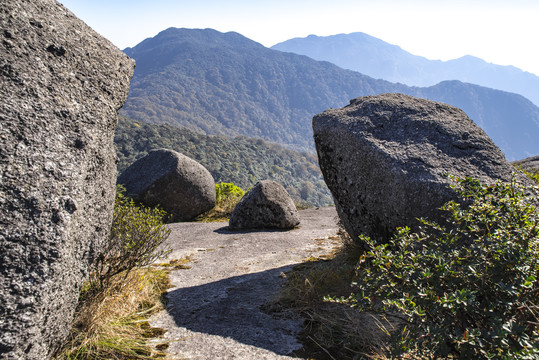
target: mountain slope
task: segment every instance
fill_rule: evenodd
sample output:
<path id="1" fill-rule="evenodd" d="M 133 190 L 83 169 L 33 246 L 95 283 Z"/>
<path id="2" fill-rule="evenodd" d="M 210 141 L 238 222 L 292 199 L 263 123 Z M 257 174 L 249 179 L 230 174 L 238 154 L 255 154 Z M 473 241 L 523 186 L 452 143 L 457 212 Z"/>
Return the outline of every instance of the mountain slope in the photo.
<path id="1" fill-rule="evenodd" d="M 120 118 L 114 140 L 119 161 L 117 165 L 119 174 L 135 161 L 144 156 L 152 149 L 165 148 L 177 151 L 197 161 L 207 168 L 217 182 L 232 182 L 244 189 L 250 188 L 259 180 L 272 179 L 283 185 L 295 201 L 316 206 L 325 206 L 333 203 L 332 197 L 324 181 L 315 155 L 310 153 L 300 153 L 275 144 L 267 143 L 262 140 L 243 137 L 238 137 L 231 139 L 221 136 L 210 136 L 197 133 L 182 127 L 170 125 L 162 125 L 139 123 L 126 118 Z"/>
<path id="2" fill-rule="evenodd" d="M 303 149 L 312 149 L 311 128 L 310 121 L 313 115 L 332 106 L 343 106 L 356 94 L 374 94 L 380 91 L 393 91 L 392 84 L 381 81 L 375 81 L 365 76 L 341 69 L 329 63 L 316 62 L 306 57 L 270 50 L 236 33 L 223 34 L 213 30 L 169 29 L 125 52 L 138 62 L 131 84 L 130 95 L 122 111 L 129 117 L 149 122 L 164 123 L 173 123 L 210 134 L 253 136 Z"/>
<path id="3" fill-rule="evenodd" d="M 523 95 L 539 106 L 539 76 L 521 70 L 512 66 L 503 66 L 489 63 L 479 58 L 471 56 L 466 56 L 449 61 L 429 60 L 423 57 L 410 54 L 399 47 L 388 43 L 363 33 L 344 34 L 322 37 L 311 35 L 305 38 L 296 38 L 274 45 L 272 49 L 305 55 L 317 60 L 331 62 L 343 68 L 357 71 L 375 78 L 417 86 L 430 86 L 445 80 L 458 80 L 515 93 Z"/>
<path id="4" fill-rule="evenodd" d="M 202 133 L 231 136 L 242 135 L 260 138 L 298 149 L 312 151 L 313 145 L 311 122 L 313 116 L 321 111 L 346 105 L 351 98 L 388 92 L 398 92 L 439 100 L 461 108 L 472 118 L 476 120 L 511 159 L 519 159 L 539 153 L 539 144 L 522 141 L 522 134 L 539 137 L 539 109 L 523 97 L 459 82 L 443 83 L 431 88 L 417 88 L 374 79 L 359 73 L 342 69 L 328 62 L 316 61 L 304 56 L 269 49 L 236 33 L 221 33 L 211 29 L 195 30 L 170 28 L 124 52 L 138 61 L 129 96 L 121 113 L 131 118 L 145 122 L 177 124 Z M 503 101 L 492 101 L 492 91 Z M 519 119 L 516 127 L 513 113 L 518 113 Z M 468 94 L 464 98 L 458 94 Z"/>

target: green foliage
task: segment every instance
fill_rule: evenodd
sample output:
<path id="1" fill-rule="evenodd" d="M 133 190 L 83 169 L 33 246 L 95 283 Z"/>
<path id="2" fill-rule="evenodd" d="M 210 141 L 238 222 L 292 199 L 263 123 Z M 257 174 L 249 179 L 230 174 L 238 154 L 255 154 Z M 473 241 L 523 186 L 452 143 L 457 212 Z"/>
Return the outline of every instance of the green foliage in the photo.
<path id="1" fill-rule="evenodd" d="M 179 152 L 197 161 L 207 168 L 216 182 L 231 182 L 244 189 L 252 187 L 260 180 L 270 179 L 282 184 L 295 201 L 302 202 L 315 206 L 325 206 L 333 203 L 332 197 L 324 181 L 315 155 L 291 150 L 275 144 L 268 143 L 260 139 L 241 137 L 230 139 L 223 136 L 209 136 L 194 132 L 188 129 L 169 125 L 160 125 L 140 123 L 121 117 L 114 137 L 119 160 L 118 167 L 119 174 L 136 160 L 146 155 L 150 150 L 158 148 L 168 148 Z"/>
<path id="2" fill-rule="evenodd" d="M 211 210 L 201 215 L 197 220 L 205 222 L 218 221 L 224 221 L 229 219 L 234 209 L 245 193 L 241 188 L 231 183 L 216 183 L 216 206 Z"/>
<path id="3" fill-rule="evenodd" d="M 390 314 L 401 313 L 406 317 L 406 327 L 393 334 L 393 355 L 411 352 L 423 358 L 494 359 L 537 359 L 539 354 L 539 215 L 533 204 L 538 194 L 538 188 L 523 188 L 515 182 L 511 184 L 497 183 L 488 187 L 470 178 L 457 181 L 455 189 L 463 203 L 452 201 L 442 207 L 446 220 L 442 225 L 422 220 L 422 225 L 416 233 L 407 228 L 401 228 L 389 244 L 378 245 L 371 239 L 363 238 L 372 246 L 372 250 L 362 255 L 358 263 L 354 294 L 347 299 L 343 298 L 332 300 L 348 303 L 361 310 Z"/>
<path id="4" fill-rule="evenodd" d="M 148 359 L 165 356 L 162 352 L 154 350 L 147 340 L 162 335 L 165 330 L 153 328 L 148 324 L 147 319 L 162 308 L 160 302 L 162 295 L 170 285 L 167 271 L 153 269 L 148 266 L 169 252 L 160 248 L 170 232 L 161 221 L 167 213 L 159 209 L 140 206 L 124 195 L 125 189 L 118 185 L 116 196 L 110 238 L 95 265 L 95 270 L 81 291 L 71 330 L 66 342 L 56 355 L 56 359 Z"/>
<path id="5" fill-rule="evenodd" d="M 238 198 L 242 198 L 245 193 L 241 188 L 237 186 L 232 183 L 216 183 L 216 201 L 218 205 L 226 200 L 231 197 Z"/>
<path id="6" fill-rule="evenodd" d="M 539 170 L 531 171 L 529 171 L 521 169 L 524 173 L 525 174 L 536 183 L 539 185 Z"/>
<path id="7" fill-rule="evenodd" d="M 110 239 L 97 262 L 94 277 L 101 287 L 106 286 L 115 275 L 123 273 L 127 276 L 130 271 L 150 264 L 165 255 L 169 251 L 157 249 L 166 240 L 170 232 L 163 223 L 166 212 L 157 208 L 151 208 L 135 204 L 133 200 L 128 198 L 124 195 L 125 189 L 119 185 L 117 189 Z"/>

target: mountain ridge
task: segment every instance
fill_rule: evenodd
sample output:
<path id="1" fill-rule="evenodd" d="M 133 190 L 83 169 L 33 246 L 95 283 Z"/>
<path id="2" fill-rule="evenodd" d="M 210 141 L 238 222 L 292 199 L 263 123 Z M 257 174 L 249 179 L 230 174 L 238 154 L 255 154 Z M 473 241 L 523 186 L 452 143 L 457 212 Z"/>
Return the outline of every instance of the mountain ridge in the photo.
<path id="1" fill-rule="evenodd" d="M 539 76 L 510 65 L 506 66 L 489 63 L 482 59 L 474 56 L 468 55 L 446 61 L 438 60 L 430 60 L 425 57 L 409 53 L 397 45 L 391 44 L 362 32 L 324 36 L 310 35 L 304 38 L 294 38 L 272 45 L 272 49 L 305 55 L 317 60 L 329 61 L 343 68 L 360 72 L 373 77 L 393 82 L 398 82 L 412 86 L 431 86 L 445 80 L 458 80 L 492 88 L 521 94 L 539 106 Z"/>
<path id="2" fill-rule="evenodd" d="M 269 49 L 237 33 L 223 33 L 209 29 L 182 29 L 170 28 L 125 51 L 137 61 L 129 96 L 121 114 L 139 121 L 180 125 L 205 134 L 223 135 L 231 137 L 241 135 L 260 138 L 300 150 L 313 151 L 311 120 L 314 115 L 327 109 L 345 106 L 352 98 L 389 92 L 398 92 L 444 102 L 461 108 L 485 130 L 511 160 L 539 154 L 539 145 L 534 141 L 522 141 L 520 132 L 539 137 L 539 109 L 524 97 L 461 82 L 445 82 L 429 88 L 412 87 L 372 78 L 354 71 L 343 69 L 329 62 L 317 61 L 305 56 Z M 517 121 L 499 105 L 519 112 Z"/>

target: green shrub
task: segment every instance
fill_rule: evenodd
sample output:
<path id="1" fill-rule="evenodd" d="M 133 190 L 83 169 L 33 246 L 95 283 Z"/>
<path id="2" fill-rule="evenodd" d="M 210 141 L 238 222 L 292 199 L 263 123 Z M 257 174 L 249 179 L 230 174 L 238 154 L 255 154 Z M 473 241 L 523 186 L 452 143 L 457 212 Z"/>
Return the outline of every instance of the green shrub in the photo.
<path id="1" fill-rule="evenodd" d="M 522 170 L 524 174 L 528 176 L 531 179 L 538 184 L 539 184 L 539 170 L 533 170 L 529 171 L 525 170 Z"/>
<path id="2" fill-rule="evenodd" d="M 153 358 L 152 354 L 164 356 L 162 352 L 154 350 L 148 341 L 148 337 L 156 337 L 165 330 L 152 328 L 147 321 L 151 315 L 162 309 L 161 298 L 170 284 L 167 271 L 146 266 L 169 252 L 160 248 L 170 233 L 161 220 L 167 214 L 162 210 L 136 205 L 134 201 L 124 196 L 124 188 L 118 185 L 110 237 L 102 255 L 98 258 L 95 270 L 81 291 L 70 333 L 64 345 L 56 354 L 55 359 L 146 359 Z"/>
<path id="3" fill-rule="evenodd" d="M 218 205 L 226 201 L 230 198 L 237 198 L 241 199 L 245 193 L 241 188 L 237 186 L 232 183 L 217 183 L 216 186 L 216 201 Z"/>
<path id="4" fill-rule="evenodd" d="M 163 222 L 166 212 L 157 208 L 151 208 L 136 204 L 133 200 L 124 195 L 125 190 L 122 186 L 118 186 L 116 195 L 113 219 L 109 241 L 101 255 L 98 259 L 93 277 L 101 287 L 105 286 L 116 274 L 124 273 L 126 277 L 131 270 L 149 265 L 158 259 L 166 255 L 169 251 L 158 247 L 168 238 L 170 231 L 165 226 Z"/>
<path id="5" fill-rule="evenodd" d="M 216 183 L 216 206 L 211 210 L 199 216 L 197 220 L 205 222 L 218 221 L 224 221 L 229 219 L 235 207 L 245 193 L 241 188 L 232 183 Z"/>
<path id="6" fill-rule="evenodd" d="M 510 184 L 497 183 L 490 186 L 483 185 L 474 179 L 456 180 L 455 189 L 462 203 L 451 201 L 444 205 L 445 223 L 438 224 L 422 220 L 422 225 L 416 233 L 407 228 L 401 228 L 389 244 L 376 246 L 373 240 L 364 237 L 373 249 L 361 256 L 357 268 L 354 293 L 349 298 L 332 299 L 336 301 L 347 303 L 359 310 L 404 316 L 407 325 L 392 335 L 392 356 L 410 352 L 423 358 L 494 359 L 539 359 L 539 218 L 537 210 L 531 203 L 537 199 L 538 187 L 525 189 L 514 182 Z"/>

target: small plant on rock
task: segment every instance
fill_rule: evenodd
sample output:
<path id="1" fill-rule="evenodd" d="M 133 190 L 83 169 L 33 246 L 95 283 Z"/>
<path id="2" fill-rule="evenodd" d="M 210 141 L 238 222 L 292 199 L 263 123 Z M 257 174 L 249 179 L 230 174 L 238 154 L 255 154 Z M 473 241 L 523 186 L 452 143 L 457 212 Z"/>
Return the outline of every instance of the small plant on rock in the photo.
<path id="1" fill-rule="evenodd" d="M 241 188 L 237 186 L 232 183 L 217 183 L 216 186 L 216 200 L 218 204 L 220 204 L 227 200 L 235 198 L 237 199 L 241 199 L 245 193 Z"/>
<path id="2" fill-rule="evenodd" d="M 349 297 L 331 300 L 346 303 L 360 310 L 404 317 L 405 326 L 392 334 L 391 356 L 410 353 L 429 359 L 455 358 L 460 359 L 538 359 L 539 354 L 539 215 L 533 204 L 537 200 L 538 188 L 522 188 L 515 181 L 511 184 L 498 183 L 488 186 L 467 177 L 462 180 L 456 179 L 455 189 L 462 202 L 451 201 L 444 205 L 445 221 L 439 224 L 423 220 L 417 232 L 403 227 L 388 244 L 380 245 L 365 237 L 372 249 L 361 256 L 357 268 L 354 293 Z"/>
<path id="3" fill-rule="evenodd" d="M 169 235 L 170 231 L 163 222 L 166 212 L 158 208 L 152 208 L 137 204 L 131 199 L 124 195 L 125 189 L 118 185 L 111 230 L 110 239 L 100 257 L 98 259 L 93 277 L 103 288 L 115 276 L 121 273 L 127 276 L 131 270 L 149 265 L 167 254 L 168 250 L 159 248 Z"/>
<path id="4" fill-rule="evenodd" d="M 116 197 L 110 238 L 88 282 L 82 288 L 72 327 L 67 341 L 54 358 L 59 360 L 70 359 L 146 359 L 164 357 L 163 353 L 148 343 L 148 338 L 157 337 L 165 331 L 150 326 L 147 320 L 153 314 L 162 309 L 162 296 L 170 284 L 167 271 L 147 266 L 168 252 L 160 249 L 170 232 L 162 222 L 165 212 L 161 210 L 137 205 L 134 201 L 124 196 L 124 188 L 118 187 Z"/>

